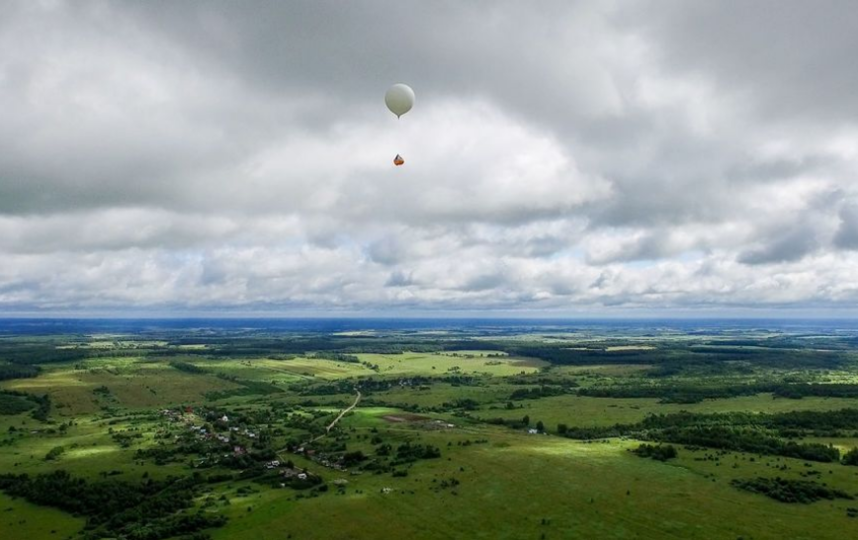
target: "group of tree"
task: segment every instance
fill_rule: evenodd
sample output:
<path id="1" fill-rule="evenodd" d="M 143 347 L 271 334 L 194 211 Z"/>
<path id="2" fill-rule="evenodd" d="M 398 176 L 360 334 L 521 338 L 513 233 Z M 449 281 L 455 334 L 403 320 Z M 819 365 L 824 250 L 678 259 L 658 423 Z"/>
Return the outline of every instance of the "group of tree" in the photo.
<path id="1" fill-rule="evenodd" d="M 0 364 L 0 381 L 23 378 L 31 378 L 35 377 L 40 373 L 40 369 L 38 366 L 30 365 L 4 364 Z"/>
<path id="2" fill-rule="evenodd" d="M 231 397 L 257 395 L 268 395 L 282 393 L 283 389 L 266 382 L 240 378 L 234 375 L 222 373 L 217 373 L 216 376 L 221 379 L 234 383 L 241 387 L 225 390 L 207 392 L 205 395 L 206 399 L 214 401 Z"/>
<path id="3" fill-rule="evenodd" d="M 156 540 L 195 533 L 204 529 L 222 526 L 227 518 L 214 514 L 185 512 L 192 504 L 205 480 L 201 475 L 180 478 L 172 477 L 159 481 L 148 479 L 138 484 L 115 480 L 92 482 L 75 477 L 63 469 L 35 476 L 6 474 L 0 475 L 0 489 L 9 495 L 23 498 L 32 503 L 57 508 L 87 519 L 83 538 L 103 538 L 108 537 L 132 540 Z"/>
<path id="4" fill-rule="evenodd" d="M 91 352 L 87 349 L 65 348 L 58 348 L 59 343 L 53 343 L 49 341 L 25 342 L 10 340 L 0 342 L 0 360 L 12 364 L 30 366 L 49 363 L 71 362 L 89 357 Z"/>
<path id="5" fill-rule="evenodd" d="M 54 460 L 58 459 L 61 455 L 65 453 L 66 449 L 63 445 L 54 447 L 46 454 L 45 459 L 48 460 Z"/>
<path id="6" fill-rule="evenodd" d="M 329 360 L 348 363 L 360 363 L 361 361 L 359 357 L 355 355 L 351 354 L 347 354 L 339 352 L 318 352 L 313 355 L 313 358 Z"/>
<path id="7" fill-rule="evenodd" d="M 400 354 L 406 352 L 436 352 L 444 349 L 442 345 L 417 338 L 411 339 L 407 337 L 345 336 L 327 335 L 299 336 L 287 334 L 275 337 L 263 337 L 256 335 L 238 335 L 228 332 L 218 334 L 189 336 L 185 335 L 172 337 L 169 341 L 170 346 L 205 346 L 196 349 L 190 348 L 183 350 L 181 354 L 220 357 L 245 358 L 251 357 L 306 356 L 320 353 L 357 354 Z"/>
<path id="8" fill-rule="evenodd" d="M 400 445 L 396 448 L 395 457 L 392 464 L 396 465 L 403 464 L 425 459 L 433 459 L 441 457 L 440 449 L 432 445 L 414 444 L 407 442 Z"/>
<path id="9" fill-rule="evenodd" d="M 26 395 L 9 391 L 0 391 L 0 415 L 15 415 L 32 410 L 36 407 L 36 403 Z"/>
<path id="10" fill-rule="evenodd" d="M 676 458 L 678 454 L 676 448 L 672 445 L 658 445 L 642 444 L 631 451 L 638 456 L 650 458 L 659 461 L 666 461 L 670 459 Z"/>
<path id="11" fill-rule="evenodd" d="M 525 345 L 511 345 L 500 342 L 494 345 L 512 356 L 536 358 L 558 365 L 588 365 L 611 364 L 654 364 L 662 360 L 663 354 L 653 350 L 643 349 L 610 350 L 606 347 L 580 348 L 570 348 L 566 343 L 556 344 L 532 343 Z"/>
<path id="12" fill-rule="evenodd" d="M 774 388 L 770 385 L 754 384 L 737 384 L 716 386 L 712 385 L 701 385 L 666 383 L 658 384 L 631 384 L 589 387 L 578 390 L 578 394 L 582 396 L 608 398 L 648 398 L 659 399 L 663 403 L 681 403 L 685 404 L 698 403 L 706 399 L 719 399 L 753 395 L 765 392 L 772 392 Z"/>
<path id="13" fill-rule="evenodd" d="M 858 446 L 848 451 L 843 455 L 842 464 L 850 466 L 858 466 Z"/>
<path id="14" fill-rule="evenodd" d="M 556 365 L 643 364 L 654 366 L 653 376 L 675 374 L 689 370 L 716 372 L 743 370 L 747 371 L 749 366 L 775 367 L 781 369 L 803 368 L 818 369 L 828 369 L 840 367 L 849 357 L 841 351 L 804 350 L 799 342 L 779 343 L 769 340 L 746 340 L 729 343 L 722 342 L 678 343 L 660 342 L 657 348 L 645 347 L 634 348 L 612 347 L 612 345 L 629 345 L 629 341 L 578 343 L 576 347 L 569 347 L 568 343 L 524 342 L 501 340 L 462 340 L 445 344 L 445 350 L 499 350 L 511 356 L 538 358 Z M 659 372 L 661 366 L 665 366 L 664 374 Z"/>
<path id="15" fill-rule="evenodd" d="M 544 385 L 539 387 L 527 388 L 519 388 L 513 391 L 509 398 L 512 401 L 534 399 L 562 395 L 570 392 L 570 389 L 562 386 L 550 386 Z"/>
<path id="16" fill-rule="evenodd" d="M 780 477 L 772 478 L 759 477 L 752 479 L 737 479 L 730 481 L 733 486 L 743 490 L 764 495 L 776 500 L 787 503 L 800 503 L 807 504 L 823 499 L 832 500 L 838 498 L 852 500 L 853 496 L 841 490 L 830 488 L 822 484 L 813 481 L 785 479 Z"/>
<path id="17" fill-rule="evenodd" d="M 208 370 L 192 363 L 175 360 L 168 363 L 170 366 L 180 371 L 193 374 L 204 374 L 208 373 Z"/>
<path id="18" fill-rule="evenodd" d="M 771 414 L 734 413 L 712 414 L 679 413 L 664 415 L 651 415 L 635 424 L 594 427 L 566 427 L 562 435 L 577 439 L 596 439 L 619 436 L 627 436 L 653 441 L 788 457 L 820 462 L 834 462 L 840 460 L 840 452 L 835 446 L 816 443 L 802 443 L 789 439 L 804 436 L 841 434 L 854 434 L 858 428 L 858 409 L 844 409 L 837 411 L 800 411 Z"/>
<path id="19" fill-rule="evenodd" d="M 789 438 L 811 436 L 823 437 L 850 436 L 858 430 L 858 409 L 842 409 L 829 411 L 791 411 L 779 413 L 755 413 L 737 412 L 708 414 L 684 412 L 662 415 L 650 415 L 637 425 L 644 429 L 681 428 L 695 426 L 743 426 L 773 431 L 780 436 Z"/>
<path id="20" fill-rule="evenodd" d="M 37 395 L 11 390 L 0 390 L 0 415 L 13 415 L 20 414 L 24 412 L 31 411 L 31 417 L 42 422 L 46 422 L 51 409 L 51 401 L 49 395 Z"/>
<path id="21" fill-rule="evenodd" d="M 725 426 L 696 426 L 687 428 L 670 428 L 648 435 L 654 440 L 689 445 L 769 455 L 774 455 L 819 462 L 835 462 L 840 460 L 840 452 L 835 446 L 818 443 L 799 443 L 784 440 L 754 429 Z"/>
<path id="22" fill-rule="evenodd" d="M 143 439 L 142 433 L 125 430 L 121 431 L 113 431 L 110 433 L 113 440 L 115 442 L 122 448 L 128 448 L 135 442 Z"/>
<path id="23" fill-rule="evenodd" d="M 480 405 L 479 402 L 471 398 L 458 398 L 453 401 L 449 402 L 444 402 L 442 405 L 443 408 L 450 410 L 458 409 L 464 411 L 474 411 L 478 410 Z"/>
<path id="24" fill-rule="evenodd" d="M 349 379 L 342 379 L 338 381 L 311 385 L 296 385 L 289 388 L 303 395 L 319 396 L 324 395 L 353 394 L 356 386 L 360 389 L 363 394 L 367 395 L 377 392 L 385 392 L 395 388 L 410 388 L 416 390 L 424 390 L 434 384 L 445 383 L 454 386 L 472 386 L 479 383 L 478 379 L 472 375 L 454 374 L 446 374 L 433 377 L 415 375 L 407 377 L 393 378 L 366 377 L 359 380 Z"/>
<path id="25" fill-rule="evenodd" d="M 582 396 L 614 398 L 657 398 L 663 403 L 698 403 L 706 399 L 721 399 L 769 393 L 775 397 L 791 399 L 800 399 L 807 396 L 822 397 L 838 397 L 849 398 L 858 397 L 858 384 L 801 383 L 769 382 L 741 384 L 729 383 L 712 385 L 665 382 L 656 384 L 629 384 L 591 387 L 579 389 L 578 394 Z"/>

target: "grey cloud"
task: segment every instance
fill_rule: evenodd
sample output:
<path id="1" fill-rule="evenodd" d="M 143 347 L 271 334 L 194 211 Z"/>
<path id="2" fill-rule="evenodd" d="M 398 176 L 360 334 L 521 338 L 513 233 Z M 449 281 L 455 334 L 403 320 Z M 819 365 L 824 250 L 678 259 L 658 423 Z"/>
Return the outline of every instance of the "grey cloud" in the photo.
<path id="1" fill-rule="evenodd" d="M 853 3 L 839 0 L 808 2 L 800 0 L 763 0 L 750 3 L 737 0 L 718 2 L 691 2 L 676 0 L 667 2 L 643 2 L 636 13 L 628 13 L 629 25 L 641 21 L 647 37 L 654 42 L 665 63 L 676 69 L 730 82 L 722 87 L 723 92 L 753 96 L 755 115 L 777 122 L 802 121 L 839 123 L 850 117 L 858 117 L 858 74 L 849 67 L 858 48 L 858 34 L 854 30 L 858 22 L 858 10 Z"/>
<path id="2" fill-rule="evenodd" d="M 589 2 L 572 5 L 557 1 L 539 11 L 515 2 L 486 2 L 427 4 L 415 1 L 391 3 L 377 0 L 355 4 L 303 1 L 265 5 L 265 9 L 253 9 L 231 2 L 174 5 L 168 10 L 145 4 L 134 4 L 135 16 L 150 23 L 151 29 L 213 61 L 228 65 L 228 69 L 276 93 L 296 86 L 315 92 L 321 87 L 341 99 L 376 104 L 387 80 L 409 80 L 430 100 L 449 94 L 460 95 L 487 94 L 556 114 L 561 108 L 565 113 L 592 114 L 592 106 L 611 108 L 605 97 L 612 90 L 608 75 L 594 57 L 601 53 L 595 46 L 582 55 L 572 45 L 592 44 L 610 8 Z M 558 43 L 568 46 L 558 56 Z M 544 99 L 532 100 L 533 92 L 538 92 Z"/>
<path id="3" fill-rule="evenodd" d="M 483 291 L 496 289 L 507 282 L 507 278 L 501 273 L 489 273 L 487 274 L 475 275 L 468 279 L 461 287 L 462 290 L 471 291 Z"/>
<path id="4" fill-rule="evenodd" d="M 554 236 L 547 235 L 545 236 L 537 236 L 528 240 L 523 247 L 522 254 L 527 256 L 536 257 L 544 257 L 553 255 L 561 251 L 570 244 L 569 239 L 562 238 Z"/>
<path id="5" fill-rule="evenodd" d="M 387 287 L 404 287 L 415 284 L 412 273 L 406 273 L 400 270 L 393 271 L 383 286 Z"/>
<path id="6" fill-rule="evenodd" d="M 599 265 L 609 263 L 652 260 L 661 259 L 675 254 L 680 250 L 672 244 L 669 233 L 663 230 L 655 230 L 640 237 L 621 242 L 609 251 L 599 254 L 590 255 L 588 259 L 592 264 Z"/>
<path id="7" fill-rule="evenodd" d="M 790 262 L 800 260 L 818 247 L 816 231 L 800 227 L 796 227 L 773 239 L 766 245 L 759 248 L 749 250 L 739 254 L 738 260 L 745 264 L 755 265 L 773 263 Z"/>
<path id="8" fill-rule="evenodd" d="M 854 250 L 858 250 L 858 203 L 852 202 L 843 205 L 840 211 L 840 224 L 834 240 L 835 245 L 841 249 Z"/>
<path id="9" fill-rule="evenodd" d="M 756 244 L 738 254 L 738 261 L 745 264 L 754 265 L 798 261 L 812 253 L 829 248 L 832 244 L 836 247 L 843 229 L 841 224 L 840 232 L 835 233 L 836 213 L 843 195 L 839 190 L 829 191 L 824 190 L 809 197 L 804 201 L 803 208 L 783 213 L 779 218 L 768 223 L 755 235 L 757 239 Z M 848 205 L 841 209 L 841 217 L 848 212 Z"/>
<path id="10" fill-rule="evenodd" d="M 858 8 L 849 2 L 574 2 L 548 2 L 537 8 L 517 2 L 286 2 L 126 3 L 97 1 L 7 3 L 0 12 L 0 310 L 153 307 L 171 308 L 318 309 L 597 309 L 608 305 L 638 308 L 791 305 L 841 306 L 853 300 L 858 227 L 853 170 L 858 166 L 858 83 L 853 64 Z M 405 81 L 417 88 L 418 107 L 398 124 L 383 108 L 382 91 L 393 81 Z M 395 152 L 405 153 L 406 167 L 390 167 Z"/>
<path id="11" fill-rule="evenodd" d="M 368 253 L 370 258 L 375 262 L 385 265 L 394 265 L 403 260 L 405 248 L 399 243 L 397 239 L 388 236 L 371 243 L 368 247 Z"/>
<path id="12" fill-rule="evenodd" d="M 790 179 L 803 174 L 827 169 L 832 160 L 836 160 L 836 157 L 829 155 L 811 155 L 807 156 L 797 156 L 793 159 L 778 158 L 767 160 L 760 160 L 754 156 L 749 156 L 748 161 L 736 163 L 732 169 L 727 172 L 727 176 L 734 179 L 763 181 L 768 180 L 776 181 Z"/>

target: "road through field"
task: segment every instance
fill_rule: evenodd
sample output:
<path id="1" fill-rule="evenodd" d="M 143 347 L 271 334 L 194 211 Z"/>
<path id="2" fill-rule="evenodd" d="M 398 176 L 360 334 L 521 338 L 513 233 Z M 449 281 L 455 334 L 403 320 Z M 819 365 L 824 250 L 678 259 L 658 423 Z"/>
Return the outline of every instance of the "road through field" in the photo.
<path id="1" fill-rule="evenodd" d="M 348 407 L 341 411 L 339 415 L 325 428 L 325 433 L 319 435 L 311 439 L 302 445 L 302 448 L 307 446 L 317 441 L 327 435 L 343 417 L 357 406 L 361 399 L 362 395 L 359 389 L 355 388 L 356 392 L 356 397 L 353 403 Z M 280 453 L 286 451 L 286 447 L 278 452 L 278 456 L 282 461 L 283 459 Z"/>
<path id="2" fill-rule="evenodd" d="M 340 413 L 325 429 L 325 433 L 319 435 L 307 442 L 304 446 L 306 446 L 317 441 L 327 435 L 344 416 L 356 407 L 361 399 L 362 395 L 359 389 L 355 388 L 356 393 L 356 397 L 354 402 L 348 407 L 340 412 Z"/>
<path id="3" fill-rule="evenodd" d="M 355 400 L 352 405 L 343 410 L 326 428 L 326 434 L 330 432 L 331 429 L 349 412 L 355 408 L 358 404 L 362 396 L 361 392 L 356 387 L 356 396 Z M 313 440 L 319 439 L 318 438 Z"/>

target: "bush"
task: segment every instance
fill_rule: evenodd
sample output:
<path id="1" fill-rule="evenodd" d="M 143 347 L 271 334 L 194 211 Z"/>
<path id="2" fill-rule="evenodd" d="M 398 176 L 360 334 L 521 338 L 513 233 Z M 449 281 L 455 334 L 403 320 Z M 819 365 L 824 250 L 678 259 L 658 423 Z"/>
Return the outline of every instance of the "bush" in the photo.
<path id="1" fill-rule="evenodd" d="M 47 453 L 45 457 L 46 460 L 54 460 L 60 457 L 65 451 L 65 447 L 61 446 L 56 446 Z"/>
<path id="2" fill-rule="evenodd" d="M 671 445 L 657 445 L 643 444 L 632 450 L 632 452 L 641 457 L 646 457 L 660 461 L 666 461 L 677 457 L 678 453 L 675 447 Z"/>
<path id="3" fill-rule="evenodd" d="M 842 461 L 842 465 L 858 466 L 858 447 L 852 449 L 844 454 Z"/>

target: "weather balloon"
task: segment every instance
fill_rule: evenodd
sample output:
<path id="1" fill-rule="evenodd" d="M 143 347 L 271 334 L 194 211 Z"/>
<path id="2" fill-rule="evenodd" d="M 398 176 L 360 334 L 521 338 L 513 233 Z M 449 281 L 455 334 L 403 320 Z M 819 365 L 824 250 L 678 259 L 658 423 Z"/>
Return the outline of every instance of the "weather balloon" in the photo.
<path id="1" fill-rule="evenodd" d="M 391 86 L 387 91 L 385 95 L 385 102 L 389 110 L 399 118 L 404 114 L 411 110 L 414 104 L 415 98 L 414 91 L 407 85 L 399 83 Z"/>
<path id="2" fill-rule="evenodd" d="M 391 86 L 385 94 L 385 103 L 390 111 L 399 118 L 404 114 L 410 111 L 414 105 L 415 95 L 412 89 L 406 84 L 398 83 Z M 401 155 L 397 154 L 393 161 L 394 165 L 398 167 L 404 164 L 405 162 Z"/>

